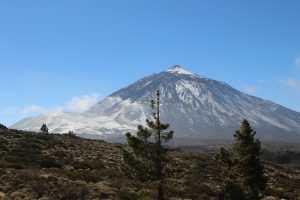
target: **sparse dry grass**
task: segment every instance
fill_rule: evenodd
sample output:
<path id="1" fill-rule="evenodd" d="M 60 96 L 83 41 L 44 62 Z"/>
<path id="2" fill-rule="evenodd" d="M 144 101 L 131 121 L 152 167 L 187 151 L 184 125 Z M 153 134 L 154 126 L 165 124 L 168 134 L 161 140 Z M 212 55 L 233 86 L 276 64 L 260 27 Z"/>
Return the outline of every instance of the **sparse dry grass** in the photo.
<path id="1" fill-rule="evenodd" d="M 11 130 L 2 130 L 0 133 L 0 198 L 15 199 L 67 200 L 88 199 L 122 199 L 126 200 L 143 199 L 153 199 L 155 196 L 154 189 L 155 183 L 143 184 L 126 178 L 120 169 L 121 167 L 121 145 L 107 143 L 103 141 L 90 140 L 78 138 L 71 135 L 42 135 Z M 178 151 L 173 151 L 169 153 L 170 163 L 168 169 L 169 176 L 166 182 L 167 188 L 167 194 L 170 199 L 216 199 L 217 194 L 221 180 L 219 176 L 220 168 L 209 154 L 193 153 L 189 153 Z M 265 163 L 269 180 L 267 194 L 277 199 L 283 198 L 295 200 L 300 198 L 300 172 L 294 169 L 284 167 L 270 163 Z"/>

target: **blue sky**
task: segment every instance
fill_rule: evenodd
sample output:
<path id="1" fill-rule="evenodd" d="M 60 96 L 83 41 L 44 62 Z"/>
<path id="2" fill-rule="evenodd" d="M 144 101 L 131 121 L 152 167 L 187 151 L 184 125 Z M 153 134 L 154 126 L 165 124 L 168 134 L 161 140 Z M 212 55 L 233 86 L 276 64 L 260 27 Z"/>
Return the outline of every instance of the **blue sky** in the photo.
<path id="1" fill-rule="evenodd" d="M 214 0 L 187 0 L 183 1 L 171 0 L 112 0 L 108 1 L 94 0 L 69 0 L 33 1 L 2 0 L 0 7 L 0 122 L 9 125 L 26 116 L 57 110 L 82 111 L 102 97 L 143 77 L 152 73 L 161 71 L 175 64 L 179 64 L 194 72 L 207 77 L 224 81 L 245 92 L 274 101 L 300 112 L 300 1 L 294 0 L 287 1 L 275 0 Z"/>

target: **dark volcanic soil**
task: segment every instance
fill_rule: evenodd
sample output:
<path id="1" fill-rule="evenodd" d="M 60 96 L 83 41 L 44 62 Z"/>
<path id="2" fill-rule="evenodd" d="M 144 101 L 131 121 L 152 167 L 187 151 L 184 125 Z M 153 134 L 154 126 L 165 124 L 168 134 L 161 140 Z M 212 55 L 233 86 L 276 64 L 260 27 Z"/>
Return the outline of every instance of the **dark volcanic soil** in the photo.
<path id="1" fill-rule="evenodd" d="M 155 194 L 154 189 L 155 183 L 142 183 L 129 179 L 122 173 L 121 168 L 122 159 L 121 154 L 121 145 L 108 143 L 103 141 L 83 139 L 72 135 L 40 134 L 6 129 L 0 129 L 0 199 L 54 200 L 115 199 L 126 199 L 130 200 L 139 199 L 155 199 Z M 216 199 L 219 190 L 222 177 L 219 176 L 220 167 L 214 160 L 212 154 L 189 152 L 185 152 L 178 150 L 174 150 L 169 153 L 170 163 L 168 167 L 169 174 L 166 183 L 166 188 L 168 199 Z M 267 195 L 276 199 L 290 199 L 295 200 L 300 199 L 300 172 L 295 169 L 273 164 L 265 161 L 266 173 L 269 179 L 267 193 Z"/>

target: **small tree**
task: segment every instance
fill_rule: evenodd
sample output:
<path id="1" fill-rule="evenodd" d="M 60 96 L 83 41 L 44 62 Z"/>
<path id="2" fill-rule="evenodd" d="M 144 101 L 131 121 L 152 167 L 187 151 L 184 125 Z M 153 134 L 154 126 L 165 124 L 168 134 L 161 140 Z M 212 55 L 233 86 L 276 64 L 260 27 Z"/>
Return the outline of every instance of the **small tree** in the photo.
<path id="1" fill-rule="evenodd" d="M 0 124 L 0 129 L 5 129 L 3 130 L 8 129 L 7 127 L 2 124 Z"/>
<path id="2" fill-rule="evenodd" d="M 235 141 L 233 148 L 234 157 L 236 160 L 236 169 L 239 176 L 238 179 L 247 196 L 247 199 L 256 200 L 261 199 L 263 195 L 266 185 L 266 178 L 264 175 L 264 168 L 260 158 L 261 152 L 261 144 L 259 140 L 255 138 L 256 132 L 251 128 L 249 123 L 247 120 L 243 120 L 241 124 L 240 129 L 236 131 L 236 134 L 234 135 Z"/>
<path id="3" fill-rule="evenodd" d="M 68 131 L 70 132 L 66 133 L 67 136 L 71 138 L 76 138 L 77 136 L 74 131 Z"/>
<path id="4" fill-rule="evenodd" d="M 49 130 L 46 124 L 44 123 L 41 127 L 41 129 L 40 129 L 42 133 L 47 134 Z"/>
<path id="5" fill-rule="evenodd" d="M 221 176 L 223 180 L 223 194 L 221 199 L 236 200 L 246 199 L 249 200 L 258 200 L 262 198 L 266 185 L 266 178 L 264 175 L 264 168 L 262 163 L 260 159 L 261 151 L 261 145 L 259 140 L 255 138 L 256 132 L 254 132 L 250 126 L 249 122 L 247 120 L 243 120 L 239 130 L 237 130 L 234 136 L 234 143 L 232 151 L 229 151 L 223 148 L 222 147 L 220 151 L 216 158 L 221 164 L 222 171 Z"/>
<path id="6" fill-rule="evenodd" d="M 167 131 L 170 125 L 161 123 L 160 114 L 160 93 L 158 90 L 156 94 L 156 99 L 151 101 L 151 106 L 153 110 L 152 119 L 146 119 L 147 127 L 139 125 L 136 135 L 133 135 L 129 133 L 126 134 L 127 142 L 127 148 L 124 148 L 123 153 L 123 157 L 125 165 L 124 169 L 127 174 L 132 178 L 138 179 L 143 182 L 149 182 L 153 181 L 157 182 L 157 200 L 164 200 L 164 180 L 166 175 L 167 153 L 167 148 L 163 145 L 168 141 L 173 138 L 173 131 Z"/>

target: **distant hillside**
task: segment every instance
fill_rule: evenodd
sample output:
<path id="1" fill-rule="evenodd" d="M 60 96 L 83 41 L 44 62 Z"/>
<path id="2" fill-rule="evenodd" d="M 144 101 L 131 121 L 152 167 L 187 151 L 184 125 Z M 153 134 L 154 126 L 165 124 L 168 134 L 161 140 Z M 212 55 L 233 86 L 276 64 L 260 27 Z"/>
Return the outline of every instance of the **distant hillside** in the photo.
<path id="1" fill-rule="evenodd" d="M 39 134 L 31 132 L 25 132 L 21 131 L 0 129 L 0 198 L 5 196 L 6 199 L 43 200 L 55 200 L 124 199 L 132 200 L 139 199 L 153 199 L 153 189 L 151 183 L 147 184 L 143 184 L 129 179 L 121 172 L 121 145 L 113 144 L 98 140 L 81 139 L 73 135 Z M 169 155 L 171 162 L 169 167 L 170 173 L 167 182 L 167 195 L 172 199 L 189 199 L 198 200 L 216 199 L 220 179 L 219 175 L 220 168 L 214 160 L 212 154 L 196 153 L 190 153 L 177 150 L 172 150 Z M 300 199 L 300 171 L 267 162 L 265 164 L 269 178 L 267 195 L 276 197 L 275 199 Z"/>

